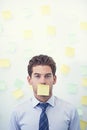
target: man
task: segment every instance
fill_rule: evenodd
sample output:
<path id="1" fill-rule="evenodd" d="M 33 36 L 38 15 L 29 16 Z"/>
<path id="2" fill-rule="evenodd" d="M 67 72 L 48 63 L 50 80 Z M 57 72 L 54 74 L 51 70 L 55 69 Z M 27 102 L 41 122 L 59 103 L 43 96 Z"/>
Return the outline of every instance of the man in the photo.
<path id="1" fill-rule="evenodd" d="M 80 130 L 80 125 L 79 118 L 78 114 L 76 110 L 71 104 L 67 102 L 62 100 L 55 96 L 53 96 L 52 89 L 53 91 L 53 86 L 56 82 L 57 76 L 56 78 L 55 72 L 56 74 L 56 64 L 52 58 L 46 55 L 36 55 L 38 56 L 34 56 L 29 62 L 28 67 L 28 76 L 27 78 L 30 85 L 32 86 L 34 95 L 29 101 L 27 101 L 15 108 L 14 112 L 12 113 L 10 125 L 10 130 Z"/>

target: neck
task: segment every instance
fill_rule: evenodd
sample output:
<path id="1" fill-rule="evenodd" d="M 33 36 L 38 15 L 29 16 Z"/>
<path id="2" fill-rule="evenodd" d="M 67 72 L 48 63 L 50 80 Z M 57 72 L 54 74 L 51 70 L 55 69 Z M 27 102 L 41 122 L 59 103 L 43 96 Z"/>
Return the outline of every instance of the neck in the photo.
<path id="1" fill-rule="evenodd" d="M 47 102 L 48 100 L 52 95 L 48 96 L 45 96 L 35 95 L 36 99 L 40 101 L 41 102 Z"/>

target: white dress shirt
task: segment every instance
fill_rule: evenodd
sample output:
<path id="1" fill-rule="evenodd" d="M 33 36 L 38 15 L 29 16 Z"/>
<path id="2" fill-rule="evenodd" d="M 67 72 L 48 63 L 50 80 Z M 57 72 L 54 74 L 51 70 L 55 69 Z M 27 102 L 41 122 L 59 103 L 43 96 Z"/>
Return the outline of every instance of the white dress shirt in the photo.
<path id="1" fill-rule="evenodd" d="M 53 96 L 47 101 L 49 104 L 49 105 L 46 110 L 46 113 L 48 118 L 49 124 L 49 130 L 80 130 L 80 126 L 79 117 L 77 111 L 74 107 L 74 106 L 67 102 L 55 96 Z M 17 106 L 12 113 L 10 121 L 10 130 L 39 130 L 39 120 L 41 112 L 42 111 L 41 108 L 37 107 L 37 104 L 40 102 L 34 97 L 29 100 L 30 101 L 25 101 L 25 102 Z"/>

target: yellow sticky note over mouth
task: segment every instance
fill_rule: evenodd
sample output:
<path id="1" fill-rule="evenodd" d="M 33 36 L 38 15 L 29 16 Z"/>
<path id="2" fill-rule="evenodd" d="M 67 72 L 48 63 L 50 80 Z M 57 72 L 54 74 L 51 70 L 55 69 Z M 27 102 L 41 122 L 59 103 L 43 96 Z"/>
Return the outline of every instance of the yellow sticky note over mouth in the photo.
<path id="1" fill-rule="evenodd" d="M 37 87 L 37 95 L 48 96 L 49 96 L 49 85 L 45 85 L 39 84 Z"/>

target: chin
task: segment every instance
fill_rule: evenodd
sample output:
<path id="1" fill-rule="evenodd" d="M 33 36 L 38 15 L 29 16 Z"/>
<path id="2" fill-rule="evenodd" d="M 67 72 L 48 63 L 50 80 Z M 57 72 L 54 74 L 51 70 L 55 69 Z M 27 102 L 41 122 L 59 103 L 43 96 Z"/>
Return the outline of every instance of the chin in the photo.
<path id="1" fill-rule="evenodd" d="M 49 97 L 49 94 L 48 96 L 46 95 L 38 95 L 41 97 Z"/>

